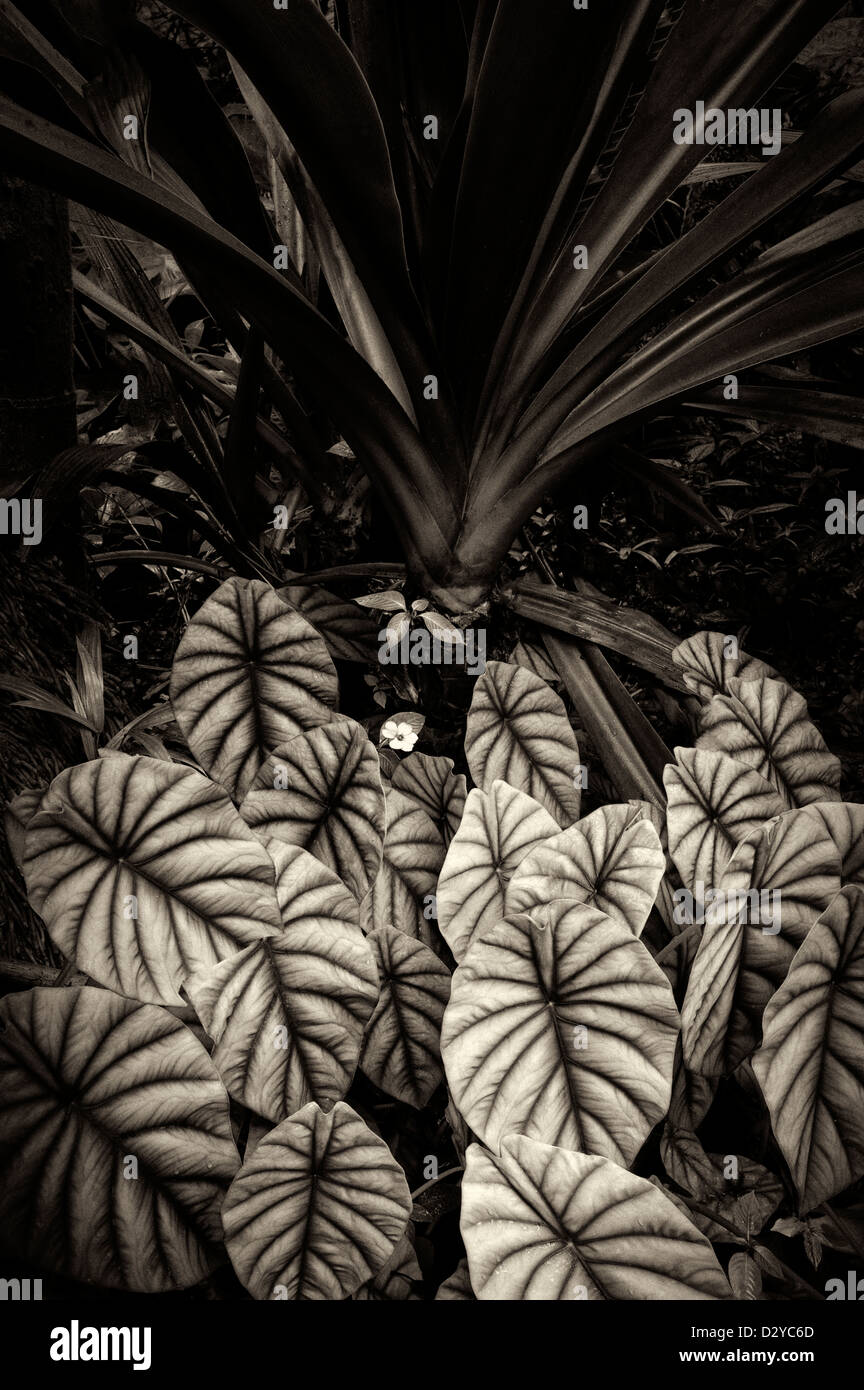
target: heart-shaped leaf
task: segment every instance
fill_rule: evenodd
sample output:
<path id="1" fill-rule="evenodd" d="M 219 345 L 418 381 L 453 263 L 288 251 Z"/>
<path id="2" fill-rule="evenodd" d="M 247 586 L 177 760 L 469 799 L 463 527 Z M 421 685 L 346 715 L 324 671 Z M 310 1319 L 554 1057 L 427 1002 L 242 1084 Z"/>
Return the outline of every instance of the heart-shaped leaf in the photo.
<path id="1" fill-rule="evenodd" d="M 340 1101 L 326 1114 L 313 1102 L 281 1123 L 261 1140 L 231 1185 L 222 1210 L 226 1246 L 238 1277 L 255 1299 L 340 1300 L 348 1297 L 377 1274 L 390 1258 L 405 1229 L 412 1203 L 404 1173 L 385 1144 L 348 1105 Z"/>
<path id="2" fill-rule="evenodd" d="M 672 651 L 672 660 L 682 671 L 685 684 L 703 700 L 709 700 L 716 694 L 727 694 L 729 679 L 749 681 L 762 678 L 779 678 L 778 673 L 765 663 L 738 650 L 737 640 L 734 636 L 705 630 L 690 637 Z"/>
<path id="3" fill-rule="evenodd" d="M 436 949 L 440 941 L 435 926 L 435 889 L 444 854 L 443 841 L 430 817 L 400 792 L 393 790 L 388 793 L 386 800 L 387 823 L 381 868 L 370 893 L 361 905 L 361 920 L 368 931 L 390 925 Z"/>
<path id="4" fill-rule="evenodd" d="M 19 870 L 23 873 L 23 867 L 26 831 L 42 800 L 46 789 L 25 789 L 7 802 L 3 820 L 4 828 L 13 858 Z"/>
<path id="5" fill-rule="evenodd" d="M 500 1157 L 486 1152 L 477 1144 L 470 1146 L 463 1180 L 461 1228 L 468 1255 L 471 1284 L 478 1299 L 503 1301 L 710 1300 L 731 1298 L 730 1289 L 709 1243 L 657 1187 L 605 1158 L 553 1147 L 521 1135 L 503 1140 Z"/>
<path id="6" fill-rule="evenodd" d="M 471 942 L 487 927 L 495 925 L 505 914 L 505 893 L 512 876 L 529 853 L 558 832 L 558 824 L 547 811 L 529 796 L 497 779 L 486 793 L 474 788 L 469 794 L 461 824 L 448 850 L 438 881 L 437 900 L 438 924 L 456 960 L 462 960 Z"/>
<path id="7" fill-rule="evenodd" d="M 183 635 L 173 662 L 170 691 L 174 713 L 196 759 L 237 801 L 243 797 L 268 753 L 288 739 L 332 720 L 338 697 L 337 675 L 323 639 L 301 614 L 287 607 L 266 583 L 236 578 L 227 581 L 199 608 Z"/>
<path id="8" fill-rule="evenodd" d="M 579 748 L 561 699 L 540 678 L 525 668 L 491 660 L 476 684 L 466 726 L 465 751 L 472 776 L 480 789 L 488 792 L 497 778 L 528 794 L 546 808 L 561 827 L 570 824 L 579 817 L 580 794 L 577 773 L 580 767 Z"/>
<path id="9" fill-rule="evenodd" d="M 372 1280 L 360 1288 L 353 1296 L 356 1301 L 401 1301 L 418 1300 L 418 1295 L 412 1293 L 412 1285 L 422 1284 L 422 1272 L 418 1263 L 413 1241 L 413 1223 L 409 1221 L 404 1235 L 399 1240 L 390 1258 Z"/>
<path id="10" fill-rule="evenodd" d="M 220 1204 L 239 1162 L 231 1131 L 227 1096 L 212 1062 L 192 1032 L 164 1009 L 137 1004 L 101 989 L 36 989 L 6 997 L 0 1005 L 0 1212 L 6 1248 L 65 1277 L 113 1288 L 159 1293 L 199 1283 L 219 1261 Z"/>
<path id="11" fill-rule="evenodd" d="M 559 898 L 587 903 L 627 927 L 638 937 L 645 925 L 666 868 L 665 857 L 657 832 L 637 807 L 626 805 L 606 805 L 533 850 L 519 865 L 506 892 L 507 915 L 530 913 L 542 922 L 544 906 Z"/>
<path id="12" fill-rule="evenodd" d="M 763 1043 L 752 1064 L 770 1112 L 774 1134 L 788 1164 L 799 1195 L 802 1215 L 835 1196 L 864 1175 L 864 888 L 849 884 L 833 899 L 795 955 L 785 980 L 765 1008 Z"/>
<path id="13" fill-rule="evenodd" d="M 450 989 L 450 973 L 436 955 L 421 942 L 393 928 L 381 926 L 366 939 L 375 953 L 380 983 L 380 997 L 367 1029 L 360 1066 L 369 1079 L 388 1094 L 419 1109 L 425 1105 L 443 1077 L 440 1055 L 440 1028 Z"/>
<path id="14" fill-rule="evenodd" d="M 458 1109 L 474 1133 L 491 1148 L 497 1148 L 503 1135 L 514 1132 L 564 1147 L 602 1154 L 626 1165 L 632 1161 L 651 1129 L 666 1112 L 670 1100 L 678 1017 L 668 980 L 630 928 L 585 905 L 559 900 L 548 907 L 545 926 L 524 915 L 487 929 L 472 944 L 463 963 L 456 970 L 442 1030 L 442 1050 L 448 1082 Z"/>
<path id="15" fill-rule="evenodd" d="M 756 771 L 774 786 L 790 807 L 802 806 L 813 801 L 839 801 L 840 763 L 829 751 L 818 731 L 809 720 L 807 706 L 803 698 L 782 681 L 763 678 L 749 681 L 732 679 L 727 681 L 728 693 L 711 699 L 701 712 L 697 748 L 723 752 Z"/>
<path id="16" fill-rule="evenodd" d="M 682 1011 L 682 1039 L 685 1061 L 690 1071 L 717 1076 L 734 1069 L 759 1043 L 762 1013 L 768 1000 L 784 978 L 794 954 L 811 926 L 840 887 L 840 857 L 836 845 L 819 820 L 807 808 L 778 817 L 738 845 L 716 889 L 710 889 L 705 898 L 705 929 L 693 964 Z"/>
<path id="17" fill-rule="evenodd" d="M 664 769 L 664 784 L 668 799 L 667 822 L 670 853 L 684 884 L 700 897 L 696 885 L 712 887 L 717 884 L 737 844 L 765 822 L 786 809 L 786 802 L 766 779 L 752 768 L 722 753 L 702 748 L 675 748 L 676 763 Z"/>
<path id="18" fill-rule="evenodd" d="M 429 815 L 443 836 L 445 845 L 449 844 L 459 827 L 465 807 L 467 786 L 464 774 L 454 774 L 452 759 L 413 752 L 401 762 L 393 773 L 392 786 L 407 796 Z"/>
<path id="19" fill-rule="evenodd" d="M 380 869 L 385 822 L 384 799 L 377 753 L 361 727 L 349 719 L 341 719 L 281 744 L 261 766 L 240 809 L 245 820 L 266 842 L 277 840 L 304 848 L 332 869 L 360 900 L 367 892 Z"/>
<path id="20" fill-rule="evenodd" d="M 354 601 L 344 600 L 317 585 L 305 585 L 291 585 L 277 591 L 277 596 L 290 607 L 298 611 L 316 630 L 324 640 L 332 658 L 338 660 L 373 662 L 376 656 L 378 623 L 372 615 L 363 611 Z"/>
<path id="21" fill-rule="evenodd" d="M 116 753 L 66 770 L 53 781 L 26 833 L 25 873 L 30 899 L 62 953 L 98 982 L 126 996 L 154 1003 L 181 1005 L 179 987 L 191 972 L 208 966 L 281 929 L 271 858 L 234 809 L 224 791 L 191 768 L 146 757 Z"/>
<path id="22" fill-rule="evenodd" d="M 837 847 L 841 857 L 841 879 L 843 883 L 855 883 L 864 886 L 864 805 L 844 802 L 827 802 L 823 803 L 811 803 L 806 809 L 808 814 L 818 818 L 819 824 L 828 832 Z"/>
<path id="23" fill-rule="evenodd" d="M 357 923 L 357 904 L 339 879 L 314 857 L 298 847 L 273 843 L 273 851 L 284 930 L 187 979 L 185 989 L 214 1044 L 213 1062 L 232 1096 L 257 1114 L 279 1122 L 312 1100 L 324 1105 L 344 1097 L 353 1077 L 361 1049 L 364 1027 L 379 999 L 376 963 Z"/>

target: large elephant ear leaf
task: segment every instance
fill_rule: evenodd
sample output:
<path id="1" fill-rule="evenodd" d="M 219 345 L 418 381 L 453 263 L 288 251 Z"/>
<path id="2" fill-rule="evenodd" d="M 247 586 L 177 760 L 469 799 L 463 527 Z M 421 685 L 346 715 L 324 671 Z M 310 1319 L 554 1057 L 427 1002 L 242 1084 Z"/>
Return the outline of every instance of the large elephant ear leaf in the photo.
<path id="1" fill-rule="evenodd" d="M 355 1072 L 367 1022 L 378 1000 L 378 981 L 375 959 L 358 926 L 356 903 L 340 881 L 322 864 L 299 847 L 273 844 L 273 852 L 284 913 L 282 934 L 260 942 L 185 981 L 186 990 L 208 1034 L 214 1039 L 213 1062 L 232 1096 L 252 1111 L 277 1122 L 314 1100 L 325 1105 L 344 1097 Z"/>
<path id="2" fill-rule="evenodd" d="M 639 935 L 645 925 L 667 865 L 658 833 L 637 807 L 625 804 L 604 806 L 533 850 L 520 864 L 509 885 L 506 900 L 508 916 L 529 912 L 542 921 L 546 905 L 557 899 L 567 899 L 589 904 Z"/>
<path id="3" fill-rule="evenodd" d="M 440 1058 L 440 1027 L 450 990 L 450 972 L 434 953 L 421 942 L 393 928 L 380 927 L 366 938 L 376 955 L 380 984 L 380 997 L 367 1029 L 360 1065 L 366 1076 L 388 1094 L 419 1109 L 426 1104 L 443 1076 Z"/>
<path id="4" fill-rule="evenodd" d="M 864 805 L 856 803 L 827 802 L 823 803 L 811 803 L 806 809 L 807 813 L 817 819 L 820 827 L 826 829 L 837 847 L 841 857 L 841 879 L 843 884 L 850 883 L 864 885 Z"/>
<path id="5" fill-rule="evenodd" d="M 278 841 L 303 847 L 339 875 L 359 901 L 366 895 L 380 868 L 385 824 L 384 797 L 378 755 L 362 728 L 351 720 L 341 719 L 281 744 L 262 764 L 240 809 L 242 817 L 268 843 Z"/>
<path id="6" fill-rule="evenodd" d="M 414 802 L 430 816 L 440 831 L 446 847 L 458 830 L 464 811 L 467 793 L 467 784 L 464 774 L 454 774 L 452 759 L 414 752 L 400 762 L 392 775 L 392 785 Z"/>
<path id="7" fill-rule="evenodd" d="M 782 681 L 764 678 L 748 681 L 732 679 L 727 682 L 728 693 L 711 699 L 701 712 L 697 748 L 723 752 L 755 770 L 775 787 L 790 808 L 816 801 L 839 801 L 840 761 L 829 751 L 817 729 L 809 720 L 807 706 L 803 698 Z"/>
<path id="8" fill-rule="evenodd" d="M 796 954 L 785 980 L 765 1009 L 763 1044 L 753 1059 L 753 1067 L 768 1105 L 773 1131 L 791 1171 L 803 1215 L 829 1200 L 864 1176 L 864 888 L 849 884 L 833 899 Z"/>
<path id="9" fill-rule="evenodd" d="M 477 937 L 454 975 L 442 1031 L 442 1049 L 447 1079 L 456 1105 L 470 1128 L 489 1148 L 497 1148 L 505 1133 L 517 1132 L 560 1147 L 601 1154 L 627 1166 L 653 1127 L 669 1107 L 679 1018 L 668 981 L 647 950 L 628 927 L 583 904 L 561 901 L 549 905 L 545 926 L 526 916 L 506 920 Z"/>
<path id="10" fill-rule="evenodd" d="M 702 700 L 710 700 L 714 695 L 729 693 L 728 681 L 735 679 L 750 681 L 762 678 L 780 678 L 779 673 L 762 661 L 738 650 L 737 638 L 709 630 L 692 635 L 672 651 L 672 660 L 681 669 L 685 683 Z"/>
<path id="11" fill-rule="evenodd" d="M 326 1114 L 313 1102 L 281 1123 L 261 1140 L 231 1185 L 222 1212 L 226 1246 L 237 1276 L 255 1299 L 341 1300 L 351 1295 L 383 1269 L 404 1232 L 411 1212 L 410 1192 L 403 1171 L 385 1144 L 346 1103 L 339 1102 Z"/>
<path id="12" fill-rule="evenodd" d="M 137 1004 L 98 988 L 37 989 L 6 997 L 0 1004 L 0 1214 L 6 1247 L 64 1277 L 117 1289 L 160 1293 L 197 1284 L 219 1263 L 220 1204 L 239 1162 L 232 1135 L 227 1096 L 211 1060 L 192 1032 L 165 1010 Z"/>
<path id="13" fill-rule="evenodd" d="M 370 662 L 375 661 L 378 645 L 377 637 L 378 625 L 373 616 L 352 601 L 343 599 L 316 585 L 290 585 L 277 591 L 279 597 L 290 607 L 301 613 L 323 638 L 334 660 Z"/>
<path id="14" fill-rule="evenodd" d="M 815 921 L 840 888 L 840 854 L 831 836 L 808 807 L 777 818 L 739 844 L 717 886 L 709 890 L 704 901 L 705 927 L 692 967 L 682 1010 L 682 1040 L 685 1063 L 690 1070 L 704 1075 L 721 1075 L 732 1070 L 759 1045 L 762 1014 L 768 1000 L 782 982 L 795 953 Z"/>
<path id="15" fill-rule="evenodd" d="M 502 1301 L 707 1300 L 731 1299 L 731 1291 L 709 1242 L 657 1187 L 605 1158 L 554 1147 L 521 1135 L 504 1139 L 499 1157 L 474 1144 L 469 1148 L 462 1186 L 461 1230 L 468 1254 L 471 1285 L 478 1299 Z"/>
<path id="16" fill-rule="evenodd" d="M 268 753 L 288 739 L 330 721 L 337 704 L 338 686 L 335 668 L 322 638 L 301 614 L 286 606 L 265 582 L 234 578 L 225 582 L 198 610 L 183 635 L 173 662 L 170 690 L 175 716 L 193 754 L 210 775 L 224 786 L 236 800 L 241 800 Z"/>
<path id="17" fill-rule="evenodd" d="M 19 870 L 23 873 L 24 853 L 27 827 L 38 809 L 46 789 L 43 787 L 23 790 L 7 802 L 3 817 L 3 826 L 13 858 Z"/>
<path id="18" fill-rule="evenodd" d="M 562 828 L 578 819 L 580 806 L 579 749 L 562 701 L 545 682 L 524 667 L 491 660 L 476 684 L 467 722 L 465 748 L 469 768 L 476 784 L 486 792 L 497 778 L 528 794 L 545 807 Z"/>
<path id="19" fill-rule="evenodd" d="M 712 887 L 716 885 L 737 844 L 767 821 L 787 810 L 787 803 L 777 790 L 756 770 L 720 752 L 682 747 L 675 749 L 676 762 L 665 767 L 663 780 L 667 796 L 667 822 L 669 851 L 684 884 L 693 891 L 698 883 Z"/>
<path id="20" fill-rule="evenodd" d="M 531 797 L 497 779 L 487 793 L 474 788 L 469 794 L 461 824 L 448 850 L 438 881 L 437 902 L 438 924 L 456 961 L 463 958 L 472 940 L 487 927 L 495 925 L 505 915 L 505 893 L 510 879 L 526 856 L 539 845 L 558 833 L 559 827 L 549 812 Z"/>
<path id="21" fill-rule="evenodd" d="M 53 782 L 27 829 L 24 870 L 30 899 L 63 954 L 101 985 L 145 1002 L 181 1005 L 179 988 L 191 972 L 208 966 L 281 929 L 272 860 L 234 808 L 224 791 L 192 768 L 147 757 L 116 753 L 63 771 Z"/>
<path id="22" fill-rule="evenodd" d="M 431 818 L 411 800 L 396 790 L 391 790 L 386 797 L 387 824 L 381 867 L 371 891 L 361 905 L 361 922 L 368 931 L 389 925 L 437 950 L 440 944 L 435 924 L 435 893 L 438 876 L 444 857 L 443 840 Z"/>

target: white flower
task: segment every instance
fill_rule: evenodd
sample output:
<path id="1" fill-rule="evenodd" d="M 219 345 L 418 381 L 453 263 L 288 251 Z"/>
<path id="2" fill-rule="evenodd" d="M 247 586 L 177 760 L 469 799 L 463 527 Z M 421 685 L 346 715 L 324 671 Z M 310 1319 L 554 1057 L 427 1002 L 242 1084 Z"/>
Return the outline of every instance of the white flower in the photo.
<path id="1" fill-rule="evenodd" d="M 396 750 L 410 752 L 419 737 L 409 724 L 403 722 L 397 723 L 392 720 L 386 720 L 381 729 L 380 736 L 381 742 L 385 743 L 391 748 Z"/>

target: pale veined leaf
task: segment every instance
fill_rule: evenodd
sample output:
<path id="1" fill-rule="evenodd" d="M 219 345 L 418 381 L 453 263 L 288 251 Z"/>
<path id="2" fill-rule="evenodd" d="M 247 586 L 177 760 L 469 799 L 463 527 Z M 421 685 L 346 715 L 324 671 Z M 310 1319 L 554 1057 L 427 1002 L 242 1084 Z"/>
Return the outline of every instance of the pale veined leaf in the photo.
<path id="1" fill-rule="evenodd" d="M 457 1107 L 472 1130 L 489 1148 L 497 1148 L 504 1135 L 515 1132 L 566 1148 L 602 1154 L 628 1166 L 669 1105 L 679 1018 L 667 979 L 646 948 L 626 926 L 585 905 L 562 901 L 550 904 L 544 927 L 526 915 L 501 922 L 476 938 L 454 976 L 442 1031 L 442 1051 L 448 1083 Z"/>
<path id="2" fill-rule="evenodd" d="M 653 905 L 666 865 L 662 846 L 653 824 L 631 805 L 606 805 L 534 849 L 519 865 L 506 892 L 507 915 L 530 913 L 542 922 L 546 906 L 556 899 L 567 899 L 588 904 L 640 935 Z"/>
<path id="3" fill-rule="evenodd" d="M 450 973 L 435 954 L 421 942 L 391 927 L 379 927 L 366 938 L 375 953 L 380 984 L 380 996 L 367 1029 L 360 1065 L 365 1075 L 386 1093 L 419 1109 L 426 1104 L 443 1076 L 440 1058 L 440 1028 L 450 989 Z"/>
<path id="4" fill-rule="evenodd" d="M 356 902 L 338 878 L 314 857 L 296 846 L 272 845 L 284 930 L 187 979 L 185 989 L 215 1046 L 211 1057 L 230 1094 L 252 1111 L 277 1123 L 313 1100 L 324 1105 L 344 1097 L 355 1073 L 366 1025 L 379 998 L 375 959 L 359 928 Z"/>
<path id="5" fill-rule="evenodd" d="M 767 677 L 781 679 L 778 673 L 769 665 L 738 650 L 737 640 L 734 636 L 705 630 L 694 635 L 678 645 L 672 652 L 672 660 L 681 669 L 686 685 L 704 700 L 710 700 L 715 694 L 729 694 L 728 682 L 730 678 L 748 681 Z"/>
<path id="6" fill-rule="evenodd" d="M 785 980 L 765 1009 L 763 1044 L 753 1059 L 753 1067 L 768 1106 L 774 1134 L 789 1166 L 804 1215 L 864 1176 L 864 888 L 848 884 L 832 901 L 797 952 Z"/>
<path id="7" fill-rule="evenodd" d="M 301 614 L 287 607 L 266 583 L 236 578 L 227 581 L 199 608 L 182 637 L 173 662 L 170 691 L 174 713 L 194 755 L 213 778 L 223 784 L 236 800 L 243 797 L 268 753 L 288 739 L 332 720 L 339 689 L 335 669 L 323 639 Z"/>
<path id="8" fill-rule="evenodd" d="M 199 1283 L 219 1262 L 220 1204 L 239 1162 L 232 1135 L 227 1096 L 211 1060 L 190 1030 L 165 1010 L 133 1003 L 107 991 L 89 988 L 36 989 L 6 997 L 0 1004 L 0 1157 L 0 1212 L 6 1248 L 65 1277 L 113 1288 L 158 1293 Z"/>
<path id="9" fill-rule="evenodd" d="M 118 993 L 147 1002 L 181 1005 L 179 988 L 188 975 L 281 930 L 273 864 L 263 845 L 244 823 L 222 789 L 191 768 L 146 757 L 118 753 L 65 770 L 53 781 L 27 831 L 24 869 L 30 900 L 62 953 L 95 980 Z"/>
<path id="10" fill-rule="evenodd" d="M 667 795 L 667 823 L 670 854 L 685 886 L 695 892 L 697 884 L 716 886 L 737 844 L 766 821 L 786 810 L 786 801 L 760 773 L 723 753 L 705 749 L 675 748 L 676 762 L 665 767 L 663 780 Z"/>
<path id="11" fill-rule="evenodd" d="M 659 1189 L 604 1157 L 569 1151 L 514 1134 L 502 1142 L 500 1158 L 475 1145 L 470 1146 L 462 1186 L 461 1230 L 468 1254 L 471 1284 L 479 1300 L 513 1301 L 642 1300 L 711 1300 L 731 1298 L 731 1292 L 710 1244 Z"/>
<path id="12" fill-rule="evenodd" d="M 461 824 L 449 847 L 438 881 L 437 906 L 439 927 L 457 961 L 463 958 L 471 942 L 488 926 L 495 925 L 505 914 L 505 893 L 512 876 L 528 854 L 559 831 L 559 826 L 550 814 L 530 796 L 497 779 L 487 793 L 473 788 L 468 796 Z"/>
<path id="13" fill-rule="evenodd" d="M 693 964 L 682 1009 L 682 1040 L 685 1063 L 690 1070 L 706 1075 L 721 1075 L 732 1070 L 759 1045 L 763 1007 L 784 978 L 799 944 L 840 886 L 840 856 L 835 843 L 807 807 L 777 818 L 739 844 L 717 886 L 708 890 L 703 903 L 705 926 Z"/>
<path id="14" fill-rule="evenodd" d="M 274 840 L 303 847 L 333 870 L 360 900 L 368 891 L 380 868 L 385 820 L 384 799 L 378 755 L 360 726 L 348 719 L 341 719 L 281 744 L 261 766 L 240 809 L 243 818 L 268 844 Z"/>
<path id="15" fill-rule="evenodd" d="M 413 1242 L 414 1224 L 409 1221 L 404 1235 L 399 1240 L 390 1258 L 373 1280 L 361 1287 L 353 1296 L 356 1301 L 419 1301 L 418 1295 L 412 1292 L 412 1285 L 422 1283 L 422 1273 L 417 1258 Z"/>
<path id="16" fill-rule="evenodd" d="M 464 775 L 454 773 L 452 759 L 413 752 L 400 762 L 392 777 L 392 785 L 412 800 L 431 817 L 442 834 L 446 847 L 458 830 L 464 810 L 467 793 L 467 784 Z"/>
<path id="17" fill-rule="evenodd" d="M 497 778 L 532 796 L 552 814 L 560 826 L 569 825 L 579 817 L 580 794 L 577 774 L 580 765 L 579 748 L 561 700 L 542 680 L 524 667 L 491 660 L 476 684 L 467 722 L 465 748 L 469 768 L 478 787 L 487 792 Z"/>
<path id="18" fill-rule="evenodd" d="M 436 1301 L 475 1301 L 475 1296 L 471 1285 L 467 1258 L 462 1258 L 453 1274 L 440 1285 L 435 1297 Z"/>
<path id="19" fill-rule="evenodd" d="M 37 811 L 45 792 L 45 788 L 23 790 L 7 802 L 3 817 L 3 825 L 14 861 L 23 874 L 24 853 L 26 830 L 33 816 Z"/>
<path id="20" fill-rule="evenodd" d="M 261 1300 L 341 1300 L 351 1295 L 383 1269 L 404 1232 L 412 1208 L 405 1175 L 385 1144 L 346 1103 L 340 1101 L 326 1114 L 313 1102 L 282 1122 L 261 1140 L 231 1185 L 222 1210 L 226 1246 L 237 1275 L 254 1298 Z"/>
<path id="21" fill-rule="evenodd" d="M 844 802 L 827 802 L 823 803 L 811 803 L 806 809 L 808 814 L 818 818 L 819 824 L 825 828 L 836 844 L 841 857 L 841 883 L 856 883 L 864 886 L 864 805 Z"/>
<path id="22" fill-rule="evenodd" d="M 391 790 L 386 799 L 387 824 L 381 867 L 370 892 L 361 905 L 361 921 L 366 931 L 391 926 L 435 949 L 440 945 L 435 923 L 435 895 L 437 879 L 444 856 L 443 840 L 430 817 L 399 791 Z"/>
<path id="23" fill-rule="evenodd" d="M 360 610 L 354 601 L 347 601 L 315 584 L 307 585 L 291 585 L 277 591 L 278 597 L 292 608 L 297 610 L 322 636 L 334 660 L 374 662 L 377 647 L 378 622 L 371 615 Z"/>
<path id="24" fill-rule="evenodd" d="M 765 678 L 753 680 L 727 680 L 728 694 L 713 697 L 701 712 L 697 748 L 723 752 L 752 768 L 774 785 L 790 807 L 801 806 L 814 801 L 839 801 L 840 763 L 829 751 L 818 731 L 809 720 L 807 706 L 803 698 L 782 681 Z"/>

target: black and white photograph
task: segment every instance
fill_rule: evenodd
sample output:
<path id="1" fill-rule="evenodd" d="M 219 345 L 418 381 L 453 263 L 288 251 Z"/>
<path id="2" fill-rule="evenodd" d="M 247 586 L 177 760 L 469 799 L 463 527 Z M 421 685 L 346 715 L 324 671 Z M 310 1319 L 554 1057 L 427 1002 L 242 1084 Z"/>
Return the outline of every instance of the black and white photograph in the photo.
<path id="1" fill-rule="evenodd" d="M 394 1336 L 437 1377 L 456 1375 L 458 1332 L 498 1344 L 488 1324 L 396 1310 L 338 1315 L 257 1309 L 258 1303 L 586 1302 L 566 1330 L 612 1374 L 717 1364 L 828 1367 L 862 1325 L 838 1306 L 864 1295 L 864 0 L 0 0 L 0 1321 L 5 1343 L 37 1376 L 216 1375 L 243 1349 L 244 1376 L 277 1370 L 287 1345 L 329 1347 L 384 1369 Z"/>

